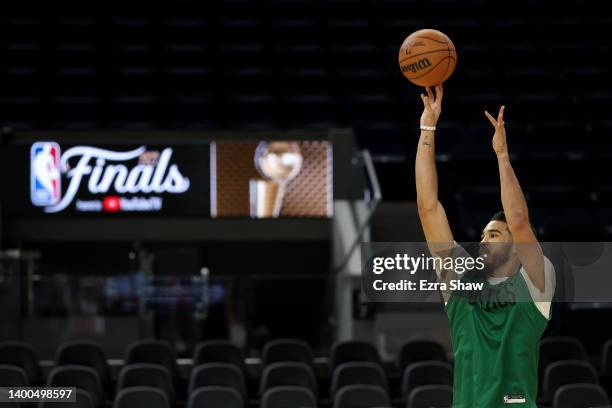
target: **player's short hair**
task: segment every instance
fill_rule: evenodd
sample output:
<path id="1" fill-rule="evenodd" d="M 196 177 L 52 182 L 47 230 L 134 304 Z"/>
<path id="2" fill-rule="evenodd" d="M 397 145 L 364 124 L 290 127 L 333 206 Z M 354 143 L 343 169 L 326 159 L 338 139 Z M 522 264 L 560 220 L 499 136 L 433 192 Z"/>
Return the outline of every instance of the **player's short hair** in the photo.
<path id="1" fill-rule="evenodd" d="M 500 221 L 506 223 L 507 223 L 506 217 L 504 211 L 499 211 L 493 215 L 490 220 L 491 221 Z"/>
<path id="2" fill-rule="evenodd" d="M 490 221 L 498 221 L 503 222 L 507 224 L 506 216 L 505 215 L 504 211 L 498 211 L 491 217 Z M 531 222 L 529 224 L 535 236 L 537 237 L 537 232 Z"/>

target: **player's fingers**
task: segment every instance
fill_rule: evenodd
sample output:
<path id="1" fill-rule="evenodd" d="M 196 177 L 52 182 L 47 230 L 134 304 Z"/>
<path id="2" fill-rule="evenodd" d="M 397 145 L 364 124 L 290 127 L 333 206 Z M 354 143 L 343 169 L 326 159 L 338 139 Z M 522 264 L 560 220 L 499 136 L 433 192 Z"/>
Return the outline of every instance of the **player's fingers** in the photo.
<path id="1" fill-rule="evenodd" d="M 435 86 L 436 91 L 436 96 L 438 100 L 442 100 L 443 94 L 443 88 L 442 84 L 439 84 Z"/>
<path id="2" fill-rule="evenodd" d="M 503 123 L 503 118 L 505 107 L 503 104 L 500 108 L 498 115 L 497 121 L 501 123 Z"/>
<path id="3" fill-rule="evenodd" d="M 493 126 L 496 126 L 497 124 L 497 123 L 493 116 L 487 111 L 485 111 L 485 114 L 488 119 Z"/>
<path id="4" fill-rule="evenodd" d="M 424 105 L 426 108 L 428 105 L 428 97 L 424 94 L 422 94 L 420 95 Z"/>
<path id="5" fill-rule="evenodd" d="M 426 90 L 429 98 L 433 101 L 435 101 L 435 99 L 432 91 L 430 87 L 426 87 Z"/>

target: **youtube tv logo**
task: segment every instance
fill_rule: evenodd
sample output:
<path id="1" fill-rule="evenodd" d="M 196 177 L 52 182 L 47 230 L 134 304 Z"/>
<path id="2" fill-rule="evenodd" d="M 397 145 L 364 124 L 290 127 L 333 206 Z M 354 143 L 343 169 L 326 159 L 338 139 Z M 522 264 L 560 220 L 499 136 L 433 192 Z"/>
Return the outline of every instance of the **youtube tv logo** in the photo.
<path id="1" fill-rule="evenodd" d="M 107 212 L 116 212 L 121 210 L 121 201 L 120 197 L 116 196 L 108 196 L 104 198 L 103 203 L 103 210 Z"/>

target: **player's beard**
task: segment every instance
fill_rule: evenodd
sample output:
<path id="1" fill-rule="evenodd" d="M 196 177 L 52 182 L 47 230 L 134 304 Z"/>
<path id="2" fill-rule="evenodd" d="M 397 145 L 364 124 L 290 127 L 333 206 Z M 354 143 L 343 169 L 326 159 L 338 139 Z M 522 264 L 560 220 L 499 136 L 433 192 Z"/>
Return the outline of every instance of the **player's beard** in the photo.
<path id="1" fill-rule="evenodd" d="M 504 264 L 509 261 L 512 249 L 512 243 L 490 243 L 488 244 L 480 244 L 479 256 L 483 257 L 486 255 L 484 263 L 484 267 L 481 271 L 477 271 L 477 277 L 483 279 L 493 275 L 494 271 Z"/>

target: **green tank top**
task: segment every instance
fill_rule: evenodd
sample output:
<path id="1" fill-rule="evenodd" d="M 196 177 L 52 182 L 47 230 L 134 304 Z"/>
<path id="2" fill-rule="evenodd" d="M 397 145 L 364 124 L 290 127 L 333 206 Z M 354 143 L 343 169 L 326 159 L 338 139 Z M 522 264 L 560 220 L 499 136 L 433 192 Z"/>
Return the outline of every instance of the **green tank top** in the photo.
<path id="1" fill-rule="evenodd" d="M 453 395 L 453 408 L 537 407 L 539 341 L 548 321 L 537 308 L 529 293 L 527 285 L 521 273 L 517 272 L 502 283 L 491 285 L 485 281 L 483 290 L 475 296 L 474 292 L 453 291 L 447 303 L 446 310 L 450 323 L 452 345 L 455 357 Z M 460 281 L 470 281 L 465 275 Z"/>

